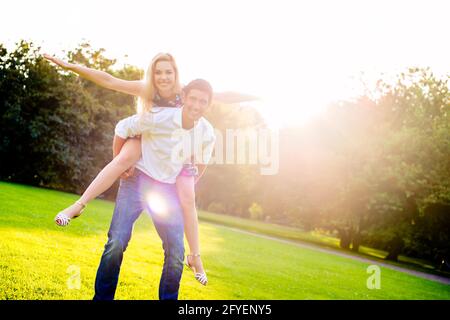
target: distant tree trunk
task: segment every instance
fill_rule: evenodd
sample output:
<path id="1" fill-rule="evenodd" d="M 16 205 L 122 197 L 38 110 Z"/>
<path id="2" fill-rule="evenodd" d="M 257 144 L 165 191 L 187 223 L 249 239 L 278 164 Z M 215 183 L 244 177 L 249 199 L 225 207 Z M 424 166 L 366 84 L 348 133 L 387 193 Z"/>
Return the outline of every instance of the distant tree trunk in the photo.
<path id="1" fill-rule="evenodd" d="M 450 272 L 450 259 L 446 258 L 447 257 L 442 257 L 441 263 L 440 264 L 438 270 L 444 272 Z"/>
<path id="2" fill-rule="evenodd" d="M 361 241 L 361 236 L 359 232 L 353 234 L 352 241 L 352 246 L 351 250 L 358 253 L 360 245 Z"/>
<path id="3" fill-rule="evenodd" d="M 398 235 L 396 235 L 391 241 L 388 247 L 389 252 L 387 256 L 386 257 L 387 260 L 398 261 L 398 257 L 401 253 L 404 247 L 404 242 L 402 238 Z"/>
<path id="4" fill-rule="evenodd" d="M 351 239 L 351 235 L 349 230 L 342 229 L 338 229 L 338 231 L 340 239 L 340 244 L 339 244 L 342 249 L 350 249 Z"/>

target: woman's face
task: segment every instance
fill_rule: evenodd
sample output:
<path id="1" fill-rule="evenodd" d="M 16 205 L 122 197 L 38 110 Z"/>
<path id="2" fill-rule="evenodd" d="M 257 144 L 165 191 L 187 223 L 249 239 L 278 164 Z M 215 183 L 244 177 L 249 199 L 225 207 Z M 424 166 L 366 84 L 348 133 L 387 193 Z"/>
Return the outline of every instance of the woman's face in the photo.
<path id="1" fill-rule="evenodd" d="M 165 95 L 172 94 L 175 86 L 175 71 L 172 65 L 169 61 L 158 61 L 155 66 L 154 77 L 154 82 L 157 89 L 160 94 Z"/>

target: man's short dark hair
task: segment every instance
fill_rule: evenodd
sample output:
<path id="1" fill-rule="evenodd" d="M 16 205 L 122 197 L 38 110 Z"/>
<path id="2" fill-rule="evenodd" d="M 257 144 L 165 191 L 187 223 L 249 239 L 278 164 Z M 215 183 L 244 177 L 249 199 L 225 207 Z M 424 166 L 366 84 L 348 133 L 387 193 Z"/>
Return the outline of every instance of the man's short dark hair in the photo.
<path id="1" fill-rule="evenodd" d="M 183 88 L 183 90 L 184 94 L 187 95 L 193 89 L 195 89 L 207 93 L 209 98 L 209 103 L 211 103 L 213 95 L 213 90 L 211 84 L 207 81 L 203 79 L 196 79 L 189 82 L 190 83 Z"/>

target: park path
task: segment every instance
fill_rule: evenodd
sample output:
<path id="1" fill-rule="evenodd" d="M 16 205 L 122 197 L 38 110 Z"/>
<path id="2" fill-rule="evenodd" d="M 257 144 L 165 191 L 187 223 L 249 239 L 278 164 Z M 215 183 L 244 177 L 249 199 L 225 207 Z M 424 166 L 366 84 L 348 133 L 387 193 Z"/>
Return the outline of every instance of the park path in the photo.
<path id="1" fill-rule="evenodd" d="M 295 245 L 304 248 L 306 248 L 347 258 L 353 259 L 362 262 L 370 264 L 374 264 L 415 276 L 425 279 L 437 282 L 448 285 L 450 285 L 450 278 L 418 271 L 381 262 L 367 258 L 361 257 L 356 256 L 342 252 L 329 248 L 325 248 L 318 245 L 301 242 L 290 240 L 283 239 L 254 232 L 247 231 L 240 229 L 222 225 L 218 224 L 217 225 L 237 232 L 262 238 L 280 242 Z"/>

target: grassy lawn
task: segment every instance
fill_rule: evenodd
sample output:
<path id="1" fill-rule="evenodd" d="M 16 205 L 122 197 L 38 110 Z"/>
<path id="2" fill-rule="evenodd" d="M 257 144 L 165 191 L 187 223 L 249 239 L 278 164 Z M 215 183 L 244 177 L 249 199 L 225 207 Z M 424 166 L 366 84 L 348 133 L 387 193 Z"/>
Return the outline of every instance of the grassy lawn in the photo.
<path id="1" fill-rule="evenodd" d="M 448 286 L 381 267 L 381 289 L 369 290 L 366 286 L 368 264 L 314 250 L 240 233 L 207 221 L 203 212 L 200 226 L 203 259 L 208 273 L 209 283 L 205 288 L 195 281 L 191 272 L 186 269 L 183 274 L 179 299 L 450 299 L 450 291 Z M 0 182 L 0 299 L 91 299 L 93 295 L 93 286 L 95 275 L 105 242 L 114 203 L 98 200 L 91 203 L 80 218 L 76 220 L 67 228 L 58 228 L 53 221 L 54 215 L 61 209 L 76 199 L 76 195 L 15 184 Z M 144 213 L 138 220 L 123 262 L 116 299 L 156 299 L 163 258 L 161 243 L 149 217 Z M 79 268 L 81 275 L 81 288 L 69 290 L 67 282 L 72 276 L 69 270 L 73 267 Z"/>
<path id="2" fill-rule="evenodd" d="M 213 223 L 267 235 L 288 240 L 310 243 L 342 251 L 350 255 L 368 258 L 397 266 L 399 266 L 413 270 L 425 272 L 432 274 L 444 275 L 449 275 L 439 271 L 427 261 L 401 255 L 399 257 L 399 262 L 389 261 L 384 259 L 389 252 L 373 248 L 367 247 L 361 245 L 358 252 L 348 251 L 350 250 L 343 251 L 339 245 L 339 239 L 321 232 L 311 231 L 307 232 L 300 229 L 274 224 L 235 217 L 221 214 L 217 214 L 204 211 L 199 211 L 199 216 L 200 220 Z"/>

